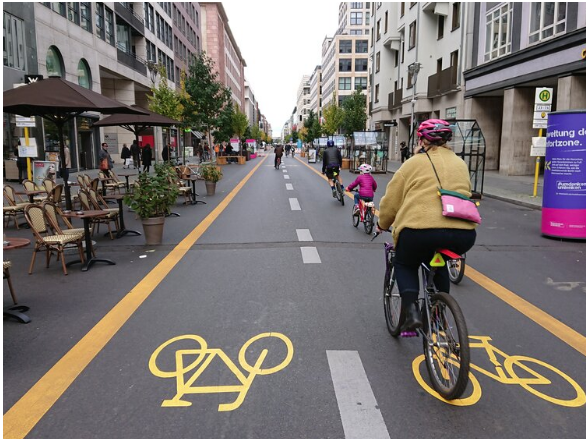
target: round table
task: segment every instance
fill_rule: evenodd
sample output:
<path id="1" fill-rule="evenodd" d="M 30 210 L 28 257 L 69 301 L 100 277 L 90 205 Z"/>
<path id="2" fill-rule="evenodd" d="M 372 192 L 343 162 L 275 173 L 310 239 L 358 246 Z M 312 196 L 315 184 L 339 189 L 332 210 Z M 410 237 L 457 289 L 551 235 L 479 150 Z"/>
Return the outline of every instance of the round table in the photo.
<path id="1" fill-rule="evenodd" d="M 19 248 L 24 247 L 30 244 L 30 240 L 25 238 L 10 237 L 6 237 L 4 243 L 3 249 L 6 250 L 16 249 Z M 5 243 L 8 242 L 8 244 Z"/>

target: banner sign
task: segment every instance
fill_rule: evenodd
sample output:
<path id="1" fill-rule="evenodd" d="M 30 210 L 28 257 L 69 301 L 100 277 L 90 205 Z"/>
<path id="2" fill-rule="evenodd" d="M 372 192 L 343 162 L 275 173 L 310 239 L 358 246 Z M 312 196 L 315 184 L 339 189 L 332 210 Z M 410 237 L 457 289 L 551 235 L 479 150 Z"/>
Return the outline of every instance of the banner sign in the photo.
<path id="1" fill-rule="evenodd" d="M 58 168 L 57 162 L 49 161 L 33 161 L 33 180 L 37 185 L 42 187 L 43 180 L 48 178 L 54 181 L 56 180 L 56 175 Z"/>
<path id="2" fill-rule="evenodd" d="M 233 149 L 233 152 L 239 152 L 240 150 L 240 142 L 238 138 L 232 138 L 231 140 L 230 138 L 230 143 Z"/>
<path id="3" fill-rule="evenodd" d="M 550 113 L 548 120 L 545 162 L 542 213 L 542 233 L 548 236 L 578 239 L 586 239 L 586 111 L 564 111 Z"/>

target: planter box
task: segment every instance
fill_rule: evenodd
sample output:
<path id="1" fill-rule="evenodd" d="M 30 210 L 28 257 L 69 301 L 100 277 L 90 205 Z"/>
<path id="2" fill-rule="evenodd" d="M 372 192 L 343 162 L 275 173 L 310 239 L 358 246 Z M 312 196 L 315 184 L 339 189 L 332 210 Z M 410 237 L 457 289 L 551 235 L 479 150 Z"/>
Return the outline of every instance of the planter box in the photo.
<path id="1" fill-rule="evenodd" d="M 246 163 L 246 157 L 242 156 L 237 156 L 238 160 L 238 164 L 242 165 Z"/>
<path id="2" fill-rule="evenodd" d="M 305 157 L 305 152 L 302 151 L 300 154 L 301 157 Z"/>
<path id="3" fill-rule="evenodd" d="M 221 157 L 217 157 L 216 160 L 217 165 L 225 165 L 227 164 L 227 160 L 225 156 L 219 156 Z"/>
<path id="4" fill-rule="evenodd" d="M 342 164 L 341 169 L 349 169 L 350 167 L 350 159 L 343 158 L 342 160 Z"/>

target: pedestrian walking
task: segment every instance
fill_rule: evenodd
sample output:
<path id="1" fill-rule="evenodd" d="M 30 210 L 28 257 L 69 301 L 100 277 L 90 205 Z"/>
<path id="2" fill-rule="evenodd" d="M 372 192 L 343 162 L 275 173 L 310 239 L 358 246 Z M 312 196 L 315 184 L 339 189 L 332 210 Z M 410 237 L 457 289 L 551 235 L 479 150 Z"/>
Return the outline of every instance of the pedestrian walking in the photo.
<path id="1" fill-rule="evenodd" d="M 130 157 L 131 159 L 131 152 L 126 143 L 124 143 L 122 149 L 121 153 L 121 157 L 123 160 L 123 168 L 129 169 L 130 166 L 129 161 Z"/>
<path id="2" fill-rule="evenodd" d="M 144 147 L 142 151 L 142 155 L 143 171 L 148 173 L 150 169 L 152 158 L 152 151 L 151 147 L 149 143 L 147 143 Z"/>
<path id="3" fill-rule="evenodd" d="M 108 151 L 108 144 L 104 142 L 100 151 L 99 156 L 99 169 L 104 172 L 106 177 L 110 178 L 110 170 L 113 169 L 114 164 L 112 159 Z"/>
<path id="4" fill-rule="evenodd" d="M 401 163 L 402 163 L 409 158 L 409 150 L 405 141 L 403 141 L 400 143 Z"/>
<path id="5" fill-rule="evenodd" d="M 64 182 L 69 181 L 69 170 L 71 167 L 71 157 L 70 150 L 67 144 L 65 144 L 64 147 L 65 162 L 65 166 L 61 167 L 60 173 L 62 178 Z"/>
<path id="6" fill-rule="evenodd" d="M 138 144 L 136 140 L 134 140 L 130 148 L 131 156 L 132 156 L 134 169 L 139 169 L 140 171 L 140 149 Z"/>
<path id="7" fill-rule="evenodd" d="M 17 146 L 14 151 L 15 154 L 17 158 L 17 164 L 19 175 L 19 182 L 23 183 L 22 182 L 23 180 L 28 178 L 27 174 L 27 170 L 28 162 L 26 157 L 21 157 L 18 150 L 18 146 Z M 18 145 L 20 145 L 20 141 L 19 140 Z"/>
<path id="8" fill-rule="evenodd" d="M 163 149 L 162 152 L 162 158 L 164 162 L 168 162 L 169 158 L 169 154 L 170 146 L 169 144 L 166 144 Z"/>

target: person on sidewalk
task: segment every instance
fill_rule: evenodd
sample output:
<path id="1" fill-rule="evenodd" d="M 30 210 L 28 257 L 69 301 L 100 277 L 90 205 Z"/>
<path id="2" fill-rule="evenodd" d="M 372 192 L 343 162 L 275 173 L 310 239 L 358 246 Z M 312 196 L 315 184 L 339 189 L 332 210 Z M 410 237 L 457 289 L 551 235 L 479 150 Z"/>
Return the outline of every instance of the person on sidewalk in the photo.
<path id="1" fill-rule="evenodd" d="M 124 143 L 122 148 L 121 155 L 121 159 L 123 159 L 123 169 L 129 169 L 129 165 L 128 161 L 131 157 L 131 152 L 126 143 Z"/>
<path id="2" fill-rule="evenodd" d="M 130 148 L 131 155 L 133 160 L 134 169 L 139 169 L 140 172 L 140 148 L 136 140 L 134 140 Z"/>
<path id="3" fill-rule="evenodd" d="M 113 169 L 114 165 L 113 161 L 108 151 L 108 144 L 104 142 L 100 151 L 99 156 L 99 169 L 104 172 L 104 175 L 110 179 L 110 170 Z"/>
<path id="4" fill-rule="evenodd" d="M 69 170 L 71 167 L 71 157 L 70 150 L 67 144 L 65 144 L 64 147 L 65 162 L 65 166 L 61 168 L 60 173 L 62 178 L 64 182 L 69 181 Z"/>
<path id="5" fill-rule="evenodd" d="M 168 162 L 169 161 L 169 157 L 170 145 L 168 144 L 166 144 L 163 149 L 162 152 L 162 158 L 164 162 Z"/>
<path id="6" fill-rule="evenodd" d="M 149 143 L 147 143 L 144 147 L 142 151 L 143 172 L 149 173 L 152 160 L 152 151 L 151 147 Z"/>
<path id="7" fill-rule="evenodd" d="M 405 141 L 403 141 L 400 143 L 401 163 L 402 163 L 409 158 L 409 150 L 407 145 Z"/>
<path id="8" fill-rule="evenodd" d="M 424 151 L 420 154 L 416 154 L 399 168 L 387 186 L 386 191 L 380 202 L 377 232 L 393 227 L 392 233 L 396 251 L 394 263 L 396 278 L 406 318 L 402 330 L 403 335 L 413 336 L 415 329 L 421 327 L 422 323 L 417 304 L 419 293 L 419 280 L 418 269 L 422 262 L 428 263 L 438 248 L 445 248 L 461 255 L 471 249 L 476 239 L 475 223 L 460 219 L 445 217 L 442 213 L 442 203 L 438 196 L 438 179 L 444 189 L 458 192 L 468 197 L 471 195 L 471 183 L 467 164 L 451 150 L 447 143 L 452 137 L 452 131 L 448 122 L 437 119 L 431 119 L 421 123 L 417 133 L 419 141 L 415 152 Z M 447 266 L 437 268 L 434 282 L 439 291 L 449 293 L 450 284 Z"/>

